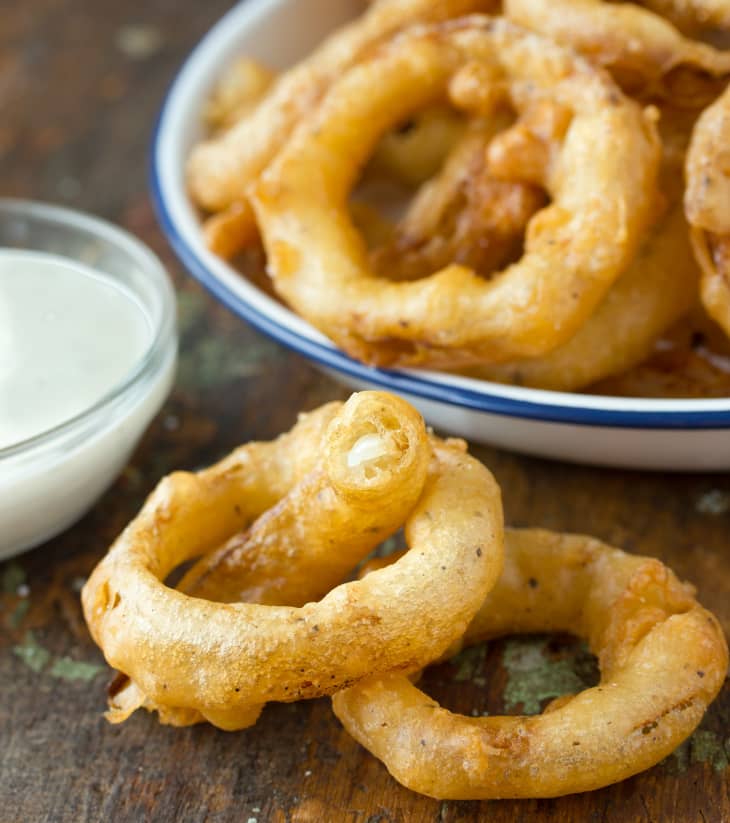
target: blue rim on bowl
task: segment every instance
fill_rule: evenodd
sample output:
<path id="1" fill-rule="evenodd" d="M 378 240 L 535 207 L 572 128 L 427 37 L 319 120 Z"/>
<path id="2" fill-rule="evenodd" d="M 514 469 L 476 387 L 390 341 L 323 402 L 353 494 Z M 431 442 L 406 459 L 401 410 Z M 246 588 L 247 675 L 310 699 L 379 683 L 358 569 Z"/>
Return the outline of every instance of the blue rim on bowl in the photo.
<path id="1" fill-rule="evenodd" d="M 375 369 L 352 359 L 290 312 L 236 274 L 241 281 L 240 289 L 232 287 L 230 278 L 221 277 L 221 266 L 234 271 L 203 249 L 202 238 L 192 239 L 194 233 L 182 226 L 171 204 L 173 197 L 185 197 L 182 167 L 171 166 L 165 143 L 178 127 L 179 112 L 189 105 L 187 84 L 195 78 L 201 65 L 210 61 L 208 54 L 231 46 L 242 24 L 266 13 L 275 4 L 270 0 L 248 0 L 235 6 L 204 36 L 185 61 L 173 80 L 164 100 L 153 134 L 150 157 L 150 187 L 156 213 L 164 233 L 182 264 L 212 295 L 258 330 L 317 364 L 336 371 L 350 379 L 428 400 L 502 416 L 574 425 L 640 429 L 730 429 L 730 399 L 694 400 L 621 398 L 509 386 L 452 375 L 427 371 Z"/>

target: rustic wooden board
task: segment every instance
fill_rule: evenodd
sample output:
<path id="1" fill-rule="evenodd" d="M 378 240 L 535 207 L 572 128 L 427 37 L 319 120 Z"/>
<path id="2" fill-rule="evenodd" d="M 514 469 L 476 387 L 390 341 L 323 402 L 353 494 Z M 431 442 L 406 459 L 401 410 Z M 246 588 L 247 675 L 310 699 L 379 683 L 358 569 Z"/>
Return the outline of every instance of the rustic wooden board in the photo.
<path id="1" fill-rule="evenodd" d="M 614 788 L 551 801 L 438 803 L 398 787 L 381 765 L 344 734 L 325 700 L 268 707 L 254 730 L 228 735 L 205 726 L 179 731 L 158 725 L 154 717 L 139 713 L 121 727 L 108 726 L 101 716 L 108 673 L 83 627 L 77 591 L 85 576 L 161 475 L 173 469 L 203 466 L 250 438 L 267 438 L 289 427 L 297 412 L 345 393 L 299 358 L 265 340 L 215 304 L 183 275 L 156 227 L 146 193 L 145 153 L 156 110 L 178 63 L 227 3 L 161 0 L 98 4 L 85 0 L 36 0 L 0 6 L 0 177 L 3 193 L 66 203 L 113 219 L 140 235 L 163 256 L 178 283 L 183 340 L 179 378 L 174 393 L 121 478 L 80 524 L 46 545 L 0 568 L 0 823 L 23 821 L 357 821 L 575 821 L 730 822 L 730 687 L 726 687 L 693 738 L 659 766 Z M 523 458 L 487 449 L 475 449 L 502 484 L 509 523 L 589 532 L 625 548 L 658 556 L 698 586 L 703 603 L 716 611 L 730 633 L 730 477 L 654 475 L 594 470 Z M 429 671 L 424 682 L 430 693 L 449 707 L 468 713 L 534 710 L 542 700 L 595 676 L 583 651 L 563 638 L 510 638 Z"/>

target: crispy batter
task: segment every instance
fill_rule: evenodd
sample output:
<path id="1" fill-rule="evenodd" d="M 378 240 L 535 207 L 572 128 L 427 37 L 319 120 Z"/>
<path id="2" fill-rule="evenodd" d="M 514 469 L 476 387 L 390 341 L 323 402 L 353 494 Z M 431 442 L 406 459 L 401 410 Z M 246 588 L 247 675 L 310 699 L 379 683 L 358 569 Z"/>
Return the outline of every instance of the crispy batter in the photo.
<path id="1" fill-rule="evenodd" d="M 726 0 L 642 0 L 641 4 L 669 20 L 683 32 L 693 33 L 706 28 L 713 28 L 730 29 L 730 2 Z"/>
<path id="2" fill-rule="evenodd" d="M 228 540 L 221 548 L 201 558 L 185 575 L 177 588 L 189 594 L 218 602 L 249 602 L 261 604 L 299 606 L 325 596 L 368 553 L 399 529 L 419 498 L 425 481 L 431 451 L 425 447 L 422 418 L 403 401 L 388 395 L 388 406 L 382 407 L 382 393 L 362 393 L 357 404 L 346 404 L 327 429 L 326 459 L 317 464 L 282 500 L 262 514 L 250 528 Z M 348 464 L 348 455 L 360 438 L 373 449 L 372 456 L 363 451 L 362 477 L 356 475 L 357 467 Z M 368 397 L 381 404 L 364 407 Z"/>
<path id="3" fill-rule="evenodd" d="M 225 72 L 214 89 L 206 105 L 204 116 L 209 127 L 215 131 L 229 128 L 250 112 L 268 91 L 275 79 L 275 74 L 260 63 L 247 57 L 240 57 Z"/>
<path id="4" fill-rule="evenodd" d="M 231 259 L 244 249 L 252 247 L 257 241 L 259 236 L 252 208 L 248 201 L 242 200 L 232 204 L 225 209 L 206 218 L 203 223 L 203 231 L 206 244 L 211 251 L 224 259 Z"/>
<path id="5" fill-rule="evenodd" d="M 669 22 L 656 14 L 631 3 L 609 3 L 602 0 L 504 0 L 504 14 L 511 19 L 573 47 L 601 66 L 607 67 L 626 90 L 635 95 L 666 98 L 676 105 L 701 106 L 703 101 L 717 92 L 717 84 L 711 78 L 723 78 L 730 74 L 730 52 L 725 52 L 704 43 L 687 39 Z"/>
<path id="6" fill-rule="evenodd" d="M 467 630 L 464 640 L 466 645 L 507 634 L 552 631 L 575 633 L 588 641 L 600 664 L 601 680 L 597 686 L 554 703 L 549 712 L 533 717 L 464 717 L 445 710 L 398 673 L 368 679 L 333 696 L 333 708 L 348 732 L 385 764 L 394 778 L 410 789 L 441 799 L 550 797 L 595 789 L 622 780 L 659 762 L 694 730 L 724 681 L 728 663 L 727 647 L 719 622 L 695 601 L 692 587 L 680 583 L 672 572 L 655 559 L 628 555 L 588 537 L 557 534 L 539 530 L 508 530 L 504 573 Z"/>
<path id="7" fill-rule="evenodd" d="M 650 217 L 660 151 L 653 118 L 621 94 L 609 79 L 572 53 L 503 20 L 476 16 L 403 34 L 372 58 L 361 62 L 334 84 L 320 107 L 307 118 L 255 187 L 253 198 L 276 290 L 292 307 L 354 357 L 373 364 L 452 366 L 543 354 L 570 338 L 581 326 L 634 255 Z M 573 114 L 559 149 L 545 154 L 555 160 L 542 169 L 541 182 L 554 200 L 530 220 L 523 258 L 488 282 L 464 266 L 453 264 L 418 282 L 389 283 L 373 276 L 363 245 L 343 207 L 358 171 L 382 133 L 409 114 L 441 97 L 458 71 L 475 62 L 487 62 L 502 71 L 511 102 L 520 115 L 546 101 Z"/>
<path id="8" fill-rule="evenodd" d="M 692 239 L 697 259 L 703 273 L 701 283 L 701 298 L 708 313 L 730 335 L 730 86 L 718 99 L 702 113 L 695 127 L 686 160 L 687 189 L 685 195 L 685 209 L 692 228 Z"/>
<path id="9" fill-rule="evenodd" d="M 82 593 L 85 616 L 94 637 L 110 663 L 129 676 L 153 706 L 172 707 L 175 721 L 195 720 L 176 711 L 192 709 L 223 729 L 242 728 L 255 720 L 260 704 L 269 700 L 289 701 L 329 694 L 373 672 L 416 669 L 440 653 L 461 634 L 501 570 L 502 536 L 500 493 L 487 469 L 467 455 L 461 442 L 436 444 L 423 493 L 413 508 L 412 503 L 422 458 L 431 450 L 419 416 L 402 400 L 382 393 L 366 392 L 353 396 L 328 427 L 324 440 L 310 445 L 321 452 L 332 489 L 322 488 L 306 510 L 299 505 L 302 487 L 312 489 L 310 476 L 287 497 L 307 523 L 300 524 L 279 507 L 271 517 L 282 526 L 282 532 L 270 532 L 267 519 L 251 527 L 252 549 L 271 561 L 272 584 L 276 588 L 285 553 L 263 539 L 274 534 L 280 539 L 289 527 L 310 538 L 318 525 L 327 532 L 325 509 L 339 517 L 352 501 L 368 497 L 385 520 L 400 510 L 410 550 L 400 563 L 367 580 L 339 585 L 318 602 L 309 602 L 300 608 L 246 603 L 216 603 L 166 588 L 160 581 L 181 562 L 219 547 L 253 511 L 242 491 L 251 487 L 256 511 L 269 477 L 242 472 L 249 446 L 241 449 L 234 471 L 224 471 L 220 465 L 195 475 L 179 473 L 162 482 L 92 575 Z M 373 454 L 373 442 L 358 443 L 383 425 L 389 449 Z M 339 543 L 352 539 L 353 526 L 344 519 Z M 297 564 L 312 570 L 304 552 L 292 559 L 292 575 Z M 302 586 L 321 587 L 310 576 L 304 576 Z M 129 711 L 131 702 L 123 697 L 119 709 Z M 349 499 L 331 504 L 338 491 Z M 446 601 L 456 605 L 446 613 L 440 606 Z M 253 574 L 267 575 L 250 564 Z"/>

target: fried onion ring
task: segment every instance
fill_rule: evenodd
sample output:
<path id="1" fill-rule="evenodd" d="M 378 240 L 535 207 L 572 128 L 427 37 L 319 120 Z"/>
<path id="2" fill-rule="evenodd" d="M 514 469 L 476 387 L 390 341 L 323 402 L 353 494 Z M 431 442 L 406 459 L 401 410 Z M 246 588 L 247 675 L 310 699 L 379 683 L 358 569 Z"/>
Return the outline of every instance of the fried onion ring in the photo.
<path id="1" fill-rule="evenodd" d="M 305 417 L 290 433 L 269 444 L 252 444 L 239 451 L 239 461 L 246 448 L 268 449 L 280 460 L 291 450 L 301 448 L 300 468 L 288 477 L 297 482 L 267 511 L 251 510 L 259 519 L 193 565 L 178 584 L 177 590 L 194 597 L 223 602 L 254 602 L 258 604 L 298 606 L 324 596 L 366 555 L 401 526 L 417 500 L 424 485 L 430 453 L 420 416 L 400 399 L 373 391 L 358 395 L 340 409 L 340 404 L 329 404 L 324 410 Z M 116 680 L 110 692 L 110 722 L 120 723 L 139 707 L 158 712 L 162 723 L 186 726 L 207 719 L 198 710 L 157 704 L 124 675 Z M 216 712 L 210 721 L 226 728 L 238 728 L 256 721 L 261 705 Z M 365 430 L 352 454 L 333 444 L 344 443 L 353 428 Z M 358 470 L 358 458 L 373 483 L 353 487 L 352 476 Z M 329 442 L 329 458 L 322 459 L 319 455 Z M 328 424 L 323 432 L 319 420 Z"/>
<path id="2" fill-rule="evenodd" d="M 455 443 L 437 445 L 424 490 L 406 522 L 406 538 L 412 549 L 398 564 L 371 579 L 339 585 L 318 602 L 309 602 L 300 608 L 242 603 L 218 604 L 169 589 L 160 582 L 181 562 L 216 548 L 235 531 L 249 511 L 242 486 L 266 487 L 268 477 L 250 477 L 240 461 L 223 472 L 218 466 L 196 475 L 179 473 L 163 481 L 93 573 L 82 594 L 85 615 L 93 636 L 110 663 L 131 677 L 153 705 L 195 711 L 223 729 L 243 728 L 255 721 L 263 701 L 289 701 L 329 694 L 374 672 L 417 669 L 445 649 L 464 629 L 501 570 L 502 537 L 500 493 L 489 472 Z M 421 419 L 408 405 L 392 396 L 368 392 L 353 396 L 354 416 L 348 429 L 330 423 L 322 448 L 331 483 L 353 499 L 368 499 L 381 513 L 409 495 L 403 461 L 425 436 Z M 335 511 L 328 493 L 309 500 L 310 525 Z M 367 440 L 376 431 L 390 446 L 384 455 Z M 282 554 L 273 549 L 273 568 L 280 567 Z M 445 600 L 456 604 L 446 615 L 441 607 Z M 280 523 L 294 525 L 282 511 Z M 351 539 L 351 527 L 339 539 Z"/>
<path id="3" fill-rule="evenodd" d="M 544 714 L 532 717 L 507 716 L 465 717 L 445 710 L 398 673 L 368 679 L 333 696 L 333 709 L 347 731 L 385 764 L 396 780 L 411 789 L 439 799 L 536 798 L 597 789 L 631 776 L 659 762 L 697 727 L 706 709 L 721 688 L 728 666 L 727 646 L 718 620 L 695 601 L 693 590 L 656 559 L 628 555 L 589 537 L 557 534 L 539 530 L 508 530 L 504 573 L 467 630 L 465 645 L 512 633 L 569 632 L 586 638 L 599 661 L 601 680 L 597 686 L 555 702 Z"/>
<path id="4" fill-rule="evenodd" d="M 730 337 L 730 86 L 722 95 L 703 112 L 696 123 L 686 161 L 687 188 L 685 195 L 685 209 L 692 228 L 692 239 L 696 256 L 702 270 L 701 299 L 708 313 Z"/>
<path id="5" fill-rule="evenodd" d="M 476 16 L 402 34 L 375 56 L 357 65 L 333 85 L 320 107 L 302 125 L 253 189 L 252 197 L 276 290 L 293 308 L 353 356 L 370 364 L 452 366 L 544 354 L 576 333 L 633 256 L 650 217 L 660 151 L 652 115 L 623 96 L 610 79 L 571 52 L 503 20 Z M 553 106 L 565 111 L 563 135 L 557 145 L 546 145 L 539 177 L 554 201 L 530 220 L 523 258 L 488 282 L 466 267 L 453 264 L 418 282 L 388 283 L 373 276 L 363 243 L 346 214 L 345 202 L 359 170 L 381 134 L 408 115 L 458 87 L 460 70 L 470 73 L 477 63 L 489 68 L 523 117 L 534 106 Z"/>
<path id="6" fill-rule="evenodd" d="M 701 100 L 716 94 L 717 85 L 708 78 L 720 78 L 730 74 L 730 53 L 686 38 L 669 22 L 656 14 L 631 3 L 609 3 L 602 0 L 504 0 L 504 13 L 508 18 L 572 47 L 596 63 L 609 69 L 624 89 L 635 95 L 668 98 L 672 103 L 697 107 Z"/>

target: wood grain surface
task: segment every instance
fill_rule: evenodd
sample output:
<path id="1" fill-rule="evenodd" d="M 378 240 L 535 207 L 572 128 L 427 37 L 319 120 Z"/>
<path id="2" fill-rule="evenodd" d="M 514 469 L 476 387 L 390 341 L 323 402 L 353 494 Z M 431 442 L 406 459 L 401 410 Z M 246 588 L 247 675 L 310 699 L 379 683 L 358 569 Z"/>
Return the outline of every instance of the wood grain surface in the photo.
<path id="1" fill-rule="evenodd" d="M 87 574 L 160 477 L 174 468 L 195 468 L 210 463 L 243 441 L 268 438 L 291 426 L 297 412 L 347 393 L 299 358 L 256 334 L 203 293 L 179 268 L 156 225 L 147 194 L 146 153 L 154 120 L 165 90 L 182 58 L 228 5 L 221 0 L 129 0 L 124 4 L 85 0 L 1 0 L 0 15 L 0 194 L 48 200 L 93 212 L 125 226 L 149 243 L 164 259 L 178 287 L 182 341 L 180 370 L 175 390 L 120 479 L 83 521 L 55 540 L 0 567 L 0 822 L 165 821 L 354 821 L 486 821 L 702 823 L 730 822 L 730 689 L 727 685 L 694 736 L 662 764 L 639 776 L 602 791 L 549 801 L 439 802 L 417 796 L 395 784 L 383 767 L 345 734 L 324 700 L 268 707 L 255 729 L 229 735 L 206 726 L 180 730 L 164 727 L 143 711 L 116 728 L 103 721 L 104 687 L 110 675 L 83 625 L 77 593 Z M 508 523 L 587 532 L 626 549 L 658 556 L 697 585 L 702 603 L 714 610 L 730 633 L 730 477 L 638 474 L 568 466 L 475 448 L 502 484 Z M 549 698 L 593 680 L 596 668 L 582 646 L 565 638 L 506 638 L 427 672 L 426 690 L 450 707 L 466 713 L 535 711 Z"/>

